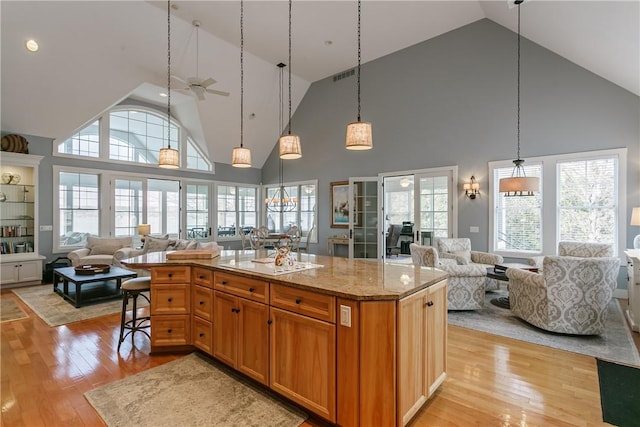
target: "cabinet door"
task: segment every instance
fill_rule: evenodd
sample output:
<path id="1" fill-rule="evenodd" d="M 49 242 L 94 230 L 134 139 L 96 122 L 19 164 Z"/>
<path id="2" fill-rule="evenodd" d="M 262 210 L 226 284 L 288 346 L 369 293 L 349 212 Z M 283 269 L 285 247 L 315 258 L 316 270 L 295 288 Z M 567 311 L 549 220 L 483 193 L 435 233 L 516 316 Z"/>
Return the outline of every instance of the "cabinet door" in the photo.
<path id="1" fill-rule="evenodd" d="M 427 381 L 430 397 L 446 377 L 447 326 L 447 283 L 444 279 L 443 281 L 428 288 L 427 305 Z"/>
<path id="2" fill-rule="evenodd" d="M 214 315 L 213 326 L 213 355 L 221 361 L 235 368 L 236 364 L 236 358 L 238 322 L 238 317 L 236 313 L 237 305 L 237 297 L 232 296 L 218 291 L 214 291 L 214 304 L 213 311 Z"/>
<path id="3" fill-rule="evenodd" d="M 42 261 L 38 260 L 33 261 L 23 261 L 19 262 L 19 281 L 23 282 L 36 281 L 42 281 Z"/>
<path id="4" fill-rule="evenodd" d="M 398 371 L 399 383 L 398 392 L 399 418 L 397 424 L 401 426 L 406 424 L 412 418 L 425 402 L 428 396 L 427 371 L 427 297 L 426 289 L 403 299 L 399 303 L 398 330 Z"/>
<path id="5" fill-rule="evenodd" d="M 270 387 L 277 392 L 330 421 L 335 422 L 335 408 L 336 404 L 335 387 L 336 376 L 335 359 L 335 325 L 272 307 L 270 313 L 272 322 L 270 341 Z"/>
<path id="6" fill-rule="evenodd" d="M 238 335 L 237 362 L 236 369 L 247 375 L 257 381 L 268 386 L 268 377 L 269 367 L 268 363 L 269 341 L 268 306 L 264 304 L 258 303 L 241 298 L 238 298 Z"/>
<path id="7" fill-rule="evenodd" d="M 2 263 L 0 266 L 0 284 L 9 284 L 14 283 L 19 281 L 19 263 Z"/>

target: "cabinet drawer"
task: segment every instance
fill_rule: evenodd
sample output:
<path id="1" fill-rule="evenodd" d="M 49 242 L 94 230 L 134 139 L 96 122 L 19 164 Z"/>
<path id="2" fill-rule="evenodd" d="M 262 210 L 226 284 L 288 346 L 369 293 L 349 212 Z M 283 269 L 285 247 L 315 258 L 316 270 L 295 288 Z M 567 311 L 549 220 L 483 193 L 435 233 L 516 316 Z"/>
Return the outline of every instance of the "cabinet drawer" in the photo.
<path id="1" fill-rule="evenodd" d="M 199 267 L 192 267 L 192 279 L 193 283 L 209 288 L 213 288 L 213 271 L 211 270 Z"/>
<path id="2" fill-rule="evenodd" d="M 212 326 L 211 322 L 203 320 L 197 317 L 193 317 L 192 329 L 193 335 L 193 342 L 194 346 L 200 349 L 206 353 L 212 356 Z"/>
<path id="3" fill-rule="evenodd" d="M 335 297 L 327 295 L 286 286 L 273 284 L 271 287 L 271 294 L 270 305 L 328 322 L 335 323 Z"/>
<path id="4" fill-rule="evenodd" d="M 190 315 L 163 315 L 161 316 L 152 316 L 151 323 L 151 346 L 165 346 L 186 345 L 190 344 Z"/>
<path id="5" fill-rule="evenodd" d="M 212 290 L 208 288 L 197 285 L 192 285 L 192 313 L 197 316 L 205 320 L 212 321 Z"/>
<path id="6" fill-rule="evenodd" d="M 190 274 L 191 268 L 188 266 L 164 266 L 160 267 L 155 267 L 151 268 L 151 279 L 152 283 L 165 283 L 169 284 L 173 283 L 182 284 L 186 284 L 190 283 Z"/>
<path id="7" fill-rule="evenodd" d="M 186 284 L 173 285 L 161 284 L 152 284 L 151 289 L 151 308 L 150 310 L 152 315 L 161 314 L 190 314 L 190 285 Z"/>
<path id="8" fill-rule="evenodd" d="M 236 275 L 218 272 L 215 272 L 214 288 L 222 291 L 248 299 L 258 302 L 267 303 L 269 298 L 269 288 L 267 282 Z"/>

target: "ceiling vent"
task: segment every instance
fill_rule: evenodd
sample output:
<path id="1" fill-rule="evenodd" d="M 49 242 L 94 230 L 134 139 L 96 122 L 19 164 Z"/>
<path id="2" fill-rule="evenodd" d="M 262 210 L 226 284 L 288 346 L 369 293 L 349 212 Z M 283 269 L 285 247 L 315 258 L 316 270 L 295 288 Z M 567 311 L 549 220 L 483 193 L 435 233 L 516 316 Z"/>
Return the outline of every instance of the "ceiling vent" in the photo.
<path id="1" fill-rule="evenodd" d="M 336 82 L 343 79 L 353 76 L 355 73 L 355 69 L 351 69 L 335 75 L 333 77 L 333 82 Z"/>

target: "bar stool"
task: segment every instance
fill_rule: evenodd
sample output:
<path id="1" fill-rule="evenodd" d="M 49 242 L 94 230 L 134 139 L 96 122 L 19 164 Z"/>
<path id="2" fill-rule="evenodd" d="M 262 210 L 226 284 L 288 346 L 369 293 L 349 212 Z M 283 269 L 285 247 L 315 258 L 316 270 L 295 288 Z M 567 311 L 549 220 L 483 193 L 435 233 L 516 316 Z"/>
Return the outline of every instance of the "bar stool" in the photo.
<path id="1" fill-rule="evenodd" d="M 121 344 L 130 333 L 133 346 L 134 340 L 134 333 L 138 331 L 142 332 L 151 339 L 149 334 L 145 329 L 150 328 L 150 316 L 137 317 L 137 300 L 140 295 L 150 303 L 149 298 L 142 292 L 150 291 L 151 277 L 137 277 L 125 281 L 121 286 L 121 290 L 123 297 L 119 341 L 117 351 L 119 351 Z M 132 318 L 128 320 L 126 315 L 128 302 L 129 298 L 133 299 Z"/>

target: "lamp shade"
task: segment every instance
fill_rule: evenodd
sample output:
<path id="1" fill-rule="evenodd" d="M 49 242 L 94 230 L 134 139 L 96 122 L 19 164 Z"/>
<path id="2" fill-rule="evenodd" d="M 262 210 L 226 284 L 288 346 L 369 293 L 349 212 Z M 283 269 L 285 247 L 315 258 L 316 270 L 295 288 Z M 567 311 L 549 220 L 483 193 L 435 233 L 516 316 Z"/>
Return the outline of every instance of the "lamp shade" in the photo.
<path id="1" fill-rule="evenodd" d="M 300 138 L 296 135 L 290 134 L 280 136 L 279 141 L 279 157 L 282 159 L 297 159 L 302 157 Z"/>
<path id="2" fill-rule="evenodd" d="M 345 148 L 349 150 L 367 150 L 372 148 L 372 130 L 371 123 L 356 121 L 358 122 L 353 122 L 347 125 L 346 140 Z"/>
<path id="3" fill-rule="evenodd" d="M 521 193 L 531 193 L 539 191 L 539 182 L 540 182 L 538 177 L 524 177 L 521 176 L 517 177 L 502 178 L 499 182 L 499 192 L 504 193 L 515 193 L 513 194 Z"/>
<path id="4" fill-rule="evenodd" d="M 160 149 L 158 166 L 161 168 L 172 169 L 177 169 L 179 166 L 179 154 L 178 150 L 170 148 L 164 148 Z"/>
<path id="5" fill-rule="evenodd" d="M 634 207 L 632 211 L 631 219 L 630 224 L 632 226 L 640 226 L 640 207 Z"/>
<path id="6" fill-rule="evenodd" d="M 248 148 L 242 147 L 234 147 L 232 154 L 232 166 L 240 168 L 248 168 L 252 166 L 251 152 Z"/>
<path id="7" fill-rule="evenodd" d="M 145 236 L 150 234 L 150 224 L 139 224 L 138 227 L 138 234 L 141 235 Z"/>

